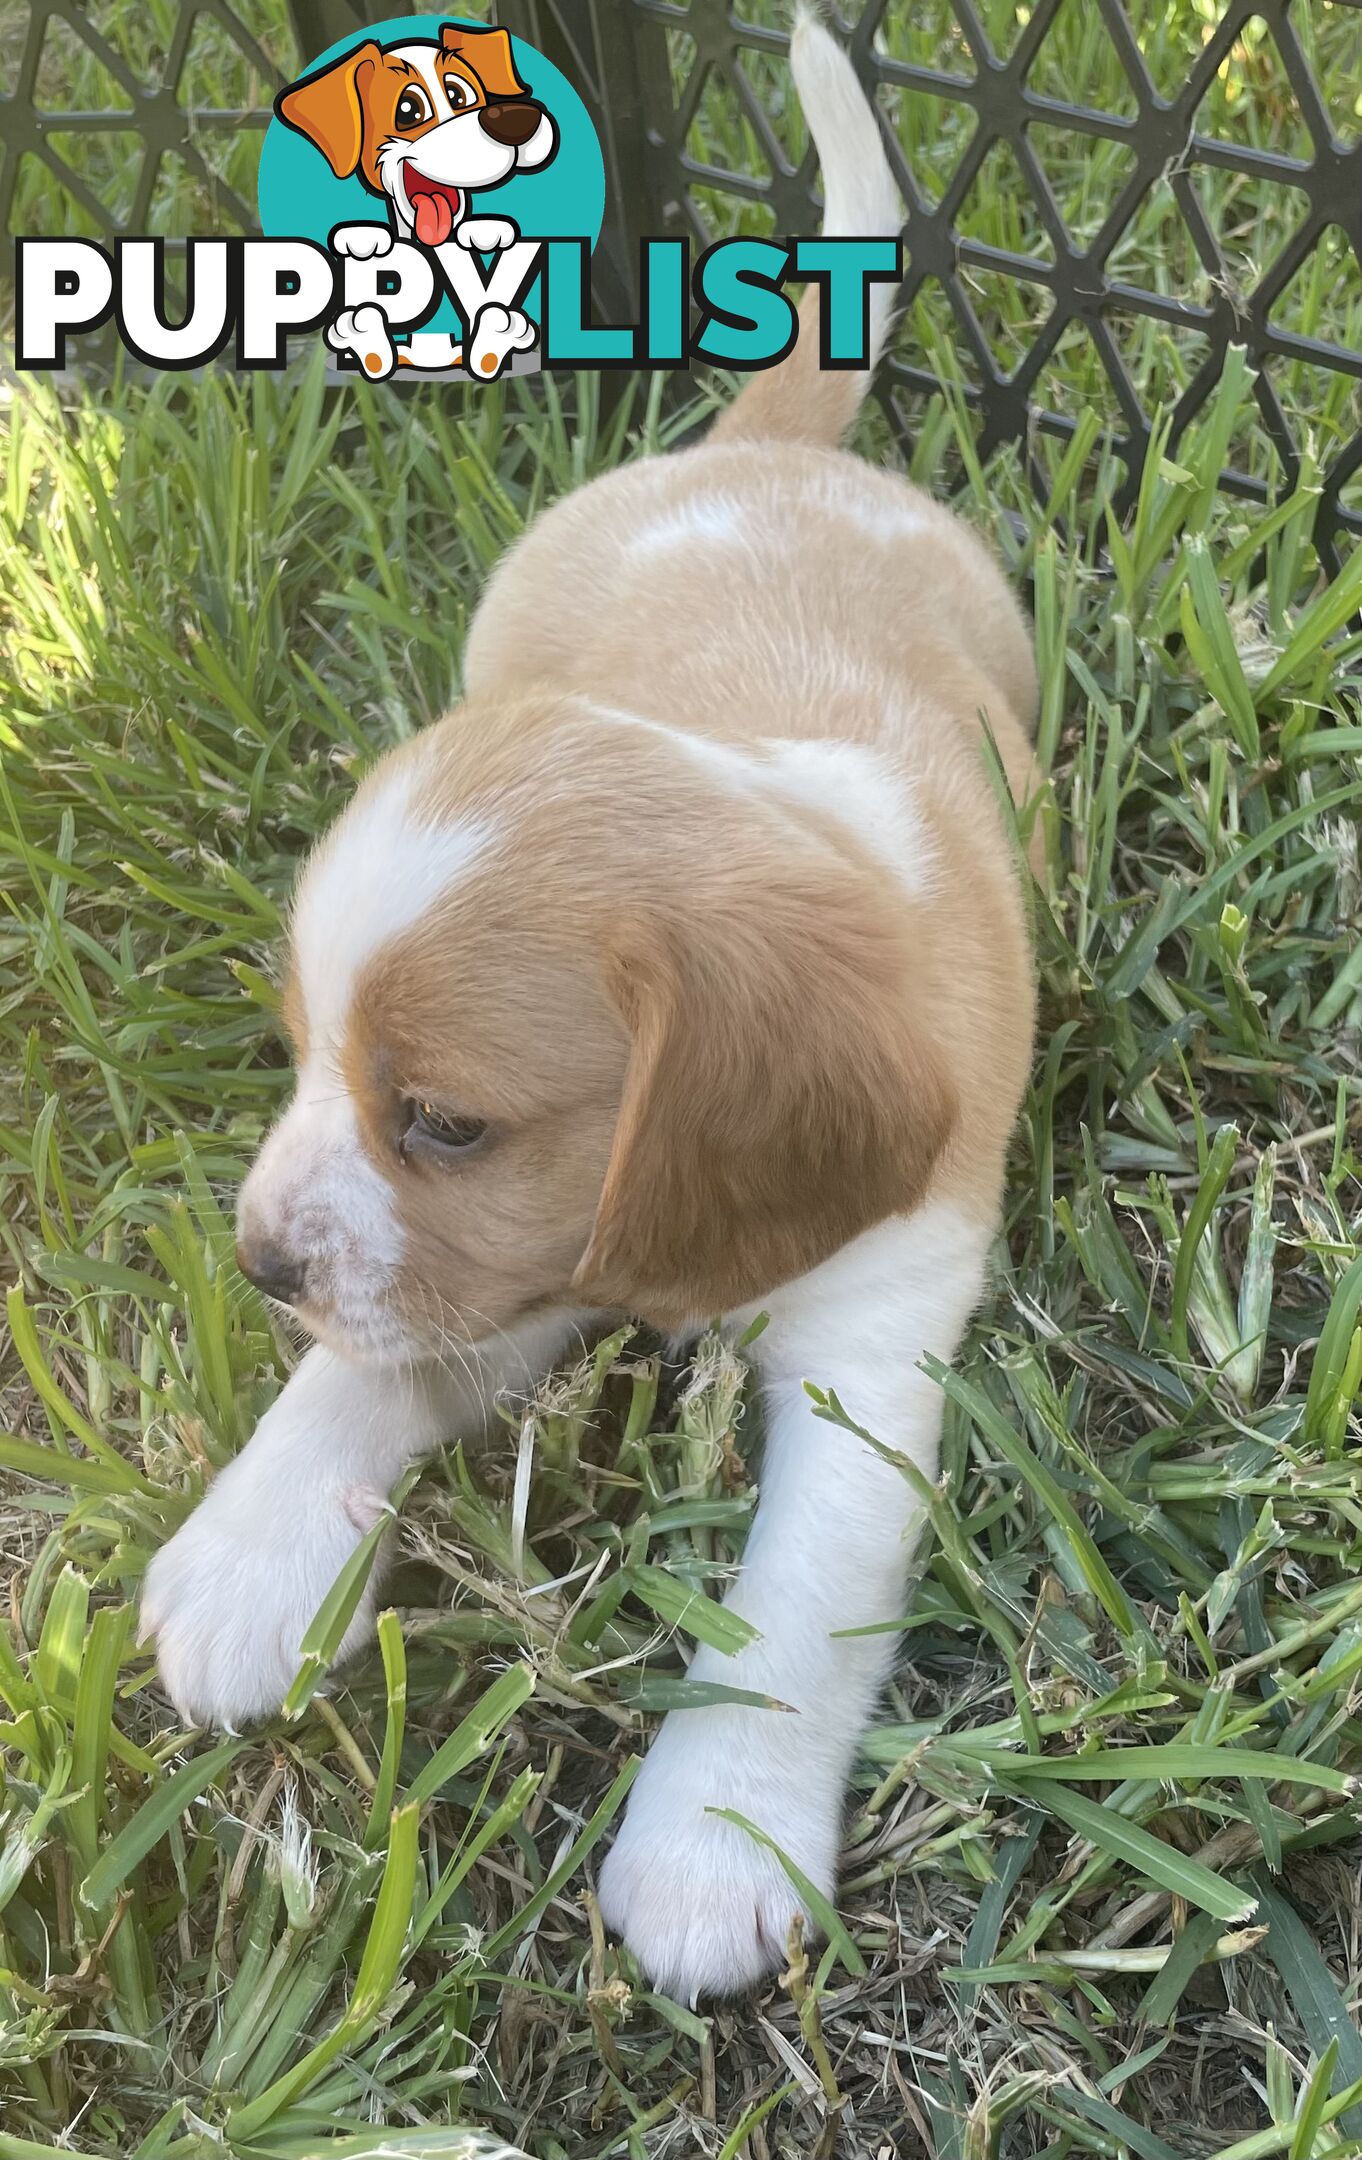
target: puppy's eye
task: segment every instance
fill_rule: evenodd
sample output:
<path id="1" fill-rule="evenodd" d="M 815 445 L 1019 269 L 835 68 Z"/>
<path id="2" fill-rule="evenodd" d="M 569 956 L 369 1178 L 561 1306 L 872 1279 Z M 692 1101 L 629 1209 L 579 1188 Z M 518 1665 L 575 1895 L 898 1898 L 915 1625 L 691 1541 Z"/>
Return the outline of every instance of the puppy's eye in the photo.
<path id="1" fill-rule="evenodd" d="M 487 1131 L 486 1120 L 442 1111 L 430 1101 L 417 1099 L 406 1103 L 407 1122 L 400 1142 L 404 1155 L 413 1144 L 424 1144 L 447 1153 L 465 1153 L 477 1145 Z"/>
<path id="2" fill-rule="evenodd" d="M 476 103 L 476 93 L 470 83 L 463 79 L 452 75 L 448 75 L 443 78 L 444 88 L 454 111 L 457 112 Z"/>
<path id="3" fill-rule="evenodd" d="M 400 128 L 409 129 L 420 125 L 431 117 L 431 106 L 423 90 L 410 85 L 400 95 L 395 110 L 395 122 Z"/>

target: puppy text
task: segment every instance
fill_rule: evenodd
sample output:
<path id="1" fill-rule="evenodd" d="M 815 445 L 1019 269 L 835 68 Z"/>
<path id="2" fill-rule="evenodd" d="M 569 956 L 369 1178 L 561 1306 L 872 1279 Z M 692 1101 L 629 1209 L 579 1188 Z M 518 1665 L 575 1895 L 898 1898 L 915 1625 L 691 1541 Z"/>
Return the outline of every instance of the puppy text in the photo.
<path id="1" fill-rule="evenodd" d="M 716 242 L 693 261 L 685 239 L 651 239 L 642 244 L 639 320 L 612 324 L 594 320 L 590 303 L 590 252 L 583 239 L 496 235 L 487 254 L 470 244 L 428 247 L 377 224 L 338 227 L 328 248 L 301 238 L 188 239 L 183 302 L 168 287 L 165 242 L 154 238 L 121 239 L 111 248 L 80 238 L 30 238 L 17 241 L 17 365 L 31 371 L 64 367 L 68 339 L 112 321 L 126 350 L 152 368 L 173 371 L 204 365 L 231 347 L 239 370 L 281 369 L 288 359 L 288 339 L 321 330 L 349 366 L 378 379 L 396 371 L 402 340 L 449 302 L 460 320 L 473 368 L 493 377 L 525 339 L 479 335 L 478 328 L 528 320 L 542 365 L 593 370 L 680 368 L 695 362 L 752 370 L 774 365 L 794 347 L 799 323 L 787 285 L 817 283 L 822 290 L 820 366 L 861 370 L 868 362 L 871 288 L 902 276 L 901 244 L 885 238 L 819 238 L 782 242 L 743 237 Z"/>

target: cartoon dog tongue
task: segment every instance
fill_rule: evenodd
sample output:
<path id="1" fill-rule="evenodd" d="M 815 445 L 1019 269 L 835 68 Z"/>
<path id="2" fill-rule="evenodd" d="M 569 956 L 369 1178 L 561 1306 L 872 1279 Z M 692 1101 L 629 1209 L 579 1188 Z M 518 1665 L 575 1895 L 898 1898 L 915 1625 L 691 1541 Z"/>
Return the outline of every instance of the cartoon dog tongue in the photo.
<path id="1" fill-rule="evenodd" d="M 411 200 L 416 238 L 422 245 L 433 248 L 443 244 L 452 232 L 459 201 L 458 191 L 434 185 L 416 183 L 424 181 L 424 176 L 412 175 L 408 181 L 408 193 Z"/>

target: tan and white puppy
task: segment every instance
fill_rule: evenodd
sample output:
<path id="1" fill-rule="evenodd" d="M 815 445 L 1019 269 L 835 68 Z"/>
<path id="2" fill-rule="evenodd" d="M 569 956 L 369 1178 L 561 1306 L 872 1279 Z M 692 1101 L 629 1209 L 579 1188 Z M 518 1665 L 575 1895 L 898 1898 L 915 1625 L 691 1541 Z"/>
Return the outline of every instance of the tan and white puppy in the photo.
<path id="1" fill-rule="evenodd" d="M 826 1894 L 834 1891 L 845 1781 L 890 1660 L 897 1619 L 918 1502 L 894 1461 L 816 1416 L 804 1382 L 834 1388 L 852 1419 L 933 1479 L 942 1399 L 918 1361 L 951 1358 L 981 1290 L 1032 1040 L 1033 996 L 1022 878 L 985 754 L 988 729 L 1017 798 L 1029 793 L 1035 681 L 1027 629 L 998 567 L 966 527 L 909 485 L 837 450 L 867 379 L 819 369 L 814 298 L 791 357 L 748 385 L 701 446 L 601 478 L 543 515 L 492 578 L 467 642 L 465 703 L 379 764 L 304 869 L 295 902 L 285 1011 L 298 1058 L 297 1092 L 244 1184 L 239 1219 L 241 1265 L 319 1338 L 255 1436 L 152 1566 L 144 1606 L 169 1690 L 187 1718 L 234 1724 L 277 1707 L 293 1677 L 301 1634 L 403 1464 L 482 1421 L 494 1391 L 540 1374 L 595 1314 L 634 1312 L 679 1336 L 718 1313 L 735 1330 L 770 1315 L 752 1350 L 765 1398 L 758 1513 L 728 1601 L 759 1637 L 735 1659 L 700 1649 L 692 1674 L 776 1697 L 791 1714 L 728 1705 L 672 1714 L 653 1745 L 600 1878 L 602 1909 L 658 1985 L 684 1996 L 737 1991 L 780 1963 L 798 1895 L 773 1855 L 711 1809 L 734 1809 L 764 1830 Z M 895 232 L 901 212 L 873 116 L 838 45 L 808 20 L 795 36 L 794 73 L 823 166 L 831 233 Z M 352 1627 L 357 1645 L 372 1627 L 372 1596 Z"/>
<path id="2" fill-rule="evenodd" d="M 390 207 L 393 223 L 340 226 L 331 238 L 337 252 L 365 259 L 390 252 L 394 238 L 413 239 L 436 252 L 450 245 L 486 253 L 503 249 L 519 236 L 510 220 L 471 214 L 471 193 L 499 186 L 518 170 L 538 170 L 554 156 L 558 140 L 556 124 L 518 75 L 508 32 L 445 23 L 439 37 L 384 47 L 369 39 L 282 93 L 276 106 L 281 119 L 313 143 L 341 179 L 355 175 Z M 353 350 L 369 375 L 379 377 L 405 357 L 417 366 L 459 365 L 463 351 L 443 332 L 414 332 L 405 353 L 393 353 L 381 309 L 346 309 L 327 333 L 333 347 Z M 491 302 L 470 327 L 469 359 L 475 373 L 493 375 L 511 353 L 535 343 L 535 328 L 522 311 Z"/>

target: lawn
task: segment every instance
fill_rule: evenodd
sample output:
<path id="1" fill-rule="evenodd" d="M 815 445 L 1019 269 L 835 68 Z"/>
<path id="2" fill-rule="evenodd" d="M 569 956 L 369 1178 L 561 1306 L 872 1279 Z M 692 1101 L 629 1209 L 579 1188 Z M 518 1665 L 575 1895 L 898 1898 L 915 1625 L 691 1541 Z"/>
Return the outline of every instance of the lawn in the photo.
<path id="1" fill-rule="evenodd" d="M 741 1549 L 759 1457 L 738 1358 L 712 1341 L 679 1373 L 643 1333 L 613 1338 L 487 1447 L 430 1465 L 403 1500 L 404 1558 L 379 1648 L 341 1682 L 326 1679 L 348 1584 L 320 1615 L 289 1717 L 244 1738 L 182 1732 L 135 1637 L 141 1573 L 278 1389 L 295 1353 L 231 1262 L 232 1193 L 289 1081 L 274 1015 L 280 920 L 298 861 L 373 759 L 457 698 L 462 627 L 484 576 L 536 508 L 601 469 L 684 440 L 711 408 L 702 384 L 554 379 L 463 393 L 328 387 L 311 362 L 282 377 L 11 384 L 0 426 L 0 1226 L 11 1316 L 0 1378 L 0 2160 L 71 2151 L 111 2160 L 676 2157 L 1295 2159 L 1362 2153 L 1362 1903 L 1355 1796 L 1362 1778 L 1361 874 L 1362 546 L 1324 583 L 1313 548 L 1315 472 L 1283 490 L 1239 359 L 1193 430 L 1156 453 L 1128 517 L 1107 514 L 1121 475 L 1084 355 L 1061 354 L 1047 401 L 1093 422 L 1038 449 L 1049 499 L 1039 506 L 1014 451 L 974 456 L 968 368 L 926 298 L 899 336 L 946 379 L 905 406 L 907 440 L 871 415 L 863 445 L 955 499 L 1015 566 L 1038 622 L 1048 869 L 1034 896 L 1043 1021 L 990 1298 L 946 1391 L 946 1445 L 894 1683 L 861 1757 L 848 1822 L 838 1935 L 753 2004 L 695 2011 L 650 1994 L 601 1933 L 591 1877 L 654 1713 L 684 1695 L 685 1628 Z M 1250 40 L 1214 127 L 1292 150 L 1279 73 Z M 1301 373 L 1292 408 L 1322 461 L 1362 419 L 1356 387 Z M 1362 346 L 1362 270 L 1353 256 L 1300 299 L 1309 334 Z M 1290 213 L 1218 174 L 1216 213 L 1261 262 Z M 1129 355 L 1151 407 L 1180 389 L 1177 340 L 1137 324 Z M 903 56 L 954 64 L 948 9 L 891 10 Z M 1061 16 L 1090 99 L 1120 95 L 1073 0 Z M 1173 0 L 1146 11 L 1160 68 L 1212 9 Z M 1054 168 L 1066 205 L 1113 187 L 1079 143 Z M 1362 13 L 1319 6 L 1331 77 L 1359 46 Z M 742 162 L 741 126 L 710 101 L 694 147 Z M 1004 185 L 980 194 L 975 236 L 1018 247 Z M 1264 506 L 1216 491 L 1227 457 L 1269 485 Z M 1025 339 L 1024 295 L 996 290 L 998 336 Z M 1153 208 L 1145 241 L 1174 281 L 1171 233 Z"/>

